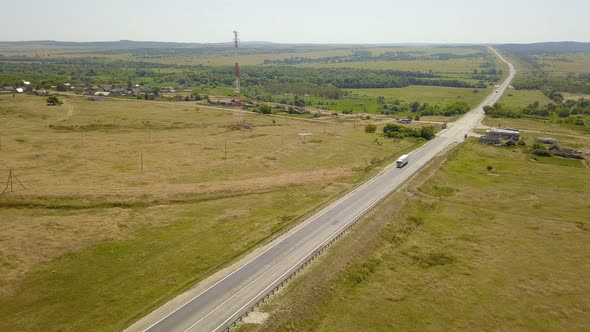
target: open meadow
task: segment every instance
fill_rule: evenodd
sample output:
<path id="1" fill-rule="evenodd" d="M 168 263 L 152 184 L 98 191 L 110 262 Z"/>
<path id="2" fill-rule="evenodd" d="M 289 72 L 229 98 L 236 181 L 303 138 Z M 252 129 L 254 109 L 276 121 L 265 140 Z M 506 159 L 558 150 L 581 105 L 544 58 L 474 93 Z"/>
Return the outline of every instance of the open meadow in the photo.
<path id="1" fill-rule="evenodd" d="M 474 59 L 461 59 L 439 60 L 414 60 L 392 61 L 358 62 L 332 63 L 315 63 L 296 65 L 300 67 L 327 68 L 349 68 L 368 69 L 391 70 L 417 71 L 424 72 L 453 73 L 472 73 L 474 69 L 479 70 L 481 65 L 485 63 L 485 59 L 476 58 Z"/>
<path id="2" fill-rule="evenodd" d="M 491 88 L 485 89 L 478 89 L 474 92 L 476 89 L 466 88 L 436 87 L 414 85 L 402 88 L 362 89 L 352 89 L 347 99 L 361 99 L 364 97 L 375 99 L 380 96 L 384 97 L 388 100 L 396 100 L 408 102 L 418 101 L 422 103 L 428 103 L 434 105 L 446 106 L 457 101 L 466 101 L 472 109 L 476 106 L 493 90 Z"/>
<path id="3" fill-rule="evenodd" d="M 579 53 L 571 54 L 563 53 L 565 54 L 551 55 L 540 55 L 535 58 L 536 62 L 542 66 L 543 70 L 551 74 L 555 74 L 560 75 L 570 73 L 590 73 L 590 53 Z"/>
<path id="4" fill-rule="evenodd" d="M 543 105 L 550 103 L 551 101 L 548 97 L 543 94 L 540 90 L 520 90 L 510 89 L 504 94 L 499 102 L 510 108 L 517 108 L 521 109 L 526 107 L 530 104 L 532 104 L 536 101 Z"/>
<path id="5" fill-rule="evenodd" d="M 376 331 L 407 330 L 584 330 L 590 323 L 590 286 L 582 281 L 590 272 L 590 239 L 588 213 L 590 209 L 590 171 L 579 160 L 551 159 L 569 161 L 565 163 L 534 161 L 527 147 L 512 148 L 491 146 L 469 140 L 445 156 L 438 159 L 410 182 L 404 191 L 392 195 L 348 235 L 259 310 L 270 313 L 270 317 L 262 325 L 242 324 L 239 331 L 278 331 L 289 330 L 340 331 L 359 331 L 369 326 Z M 531 145 L 535 136 L 525 133 L 525 140 Z M 584 141 L 583 149 L 590 149 L 590 141 Z"/>
<path id="6" fill-rule="evenodd" d="M 93 101 L 77 96 L 62 96 L 63 106 L 46 106 L 46 97 L 0 95 L 0 171 L 4 182 L 13 179 L 0 198 L 0 330 L 86 330 L 100 327 L 107 330 L 121 330 L 159 305 L 225 266 L 292 225 L 312 210 L 343 193 L 403 152 L 419 144 L 418 140 L 390 140 L 364 132 L 363 127 L 350 121 L 313 121 L 215 109 L 190 103 L 175 103 L 112 99 Z M 244 129 L 243 124 L 251 125 L 252 129 Z"/>

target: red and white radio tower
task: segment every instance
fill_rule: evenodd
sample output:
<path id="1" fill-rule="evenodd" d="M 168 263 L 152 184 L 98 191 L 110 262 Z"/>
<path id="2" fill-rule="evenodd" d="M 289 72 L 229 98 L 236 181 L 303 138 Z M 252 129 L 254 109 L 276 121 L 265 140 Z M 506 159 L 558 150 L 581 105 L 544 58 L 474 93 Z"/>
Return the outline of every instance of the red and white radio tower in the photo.
<path id="1" fill-rule="evenodd" d="M 234 35 L 234 39 L 235 59 L 235 87 L 237 95 L 235 102 L 237 103 L 241 103 L 240 94 L 240 71 L 238 61 L 238 53 L 239 45 L 238 32 L 239 31 L 235 30 L 233 31 Z"/>

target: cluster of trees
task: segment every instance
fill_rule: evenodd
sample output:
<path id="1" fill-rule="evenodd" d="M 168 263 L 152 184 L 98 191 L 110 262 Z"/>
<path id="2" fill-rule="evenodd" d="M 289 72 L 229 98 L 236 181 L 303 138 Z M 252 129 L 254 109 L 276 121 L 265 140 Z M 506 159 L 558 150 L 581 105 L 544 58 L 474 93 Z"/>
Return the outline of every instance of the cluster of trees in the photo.
<path id="1" fill-rule="evenodd" d="M 590 94 L 590 74 L 571 74 L 566 76 L 549 76 L 541 75 L 517 76 L 512 85 L 517 89 L 540 90 L 551 99 L 558 98 L 564 100 L 562 96 L 558 95 L 558 92 L 565 92 L 585 94 Z"/>
<path id="2" fill-rule="evenodd" d="M 495 117 L 506 117 L 510 118 L 533 117 L 556 117 L 565 120 L 565 122 L 583 126 L 585 123 L 583 117 L 585 115 L 590 115 L 590 100 L 582 98 L 578 100 L 567 100 L 564 102 L 555 103 L 555 101 L 545 105 L 540 105 L 538 101 L 532 103 L 521 109 L 513 109 L 509 108 L 504 105 L 497 103 L 491 106 L 484 106 L 484 112 L 488 115 Z"/>
<path id="3" fill-rule="evenodd" d="M 386 104 L 383 100 L 378 97 L 377 101 L 383 101 L 382 109 L 379 113 L 386 115 L 390 115 L 402 112 L 412 112 L 419 116 L 439 115 L 450 116 L 465 114 L 470 108 L 468 103 L 464 101 L 458 101 L 443 107 L 436 105 L 431 105 L 427 103 L 422 103 L 415 101 L 408 103 L 400 102 L 399 100 L 395 100 L 390 104 Z"/>
<path id="4" fill-rule="evenodd" d="M 63 102 L 55 95 L 51 95 L 53 96 L 49 96 L 46 102 L 47 102 L 47 105 L 52 106 L 58 106 L 63 104 Z"/>
<path id="5" fill-rule="evenodd" d="M 383 131 L 384 135 L 389 138 L 395 138 L 416 137 L 420 137 L 426 140 L 431 140 L 435 135 L 435 131 L 433 126 L 427 126 L 419 128 L 413 128 L 402 126 L 395 124 L 388 124 L 384 126 Z"/>
<path id="6" fill-rule="evenodd" d="M 499 117 L 516 118 L 520 118 L 522 113 L 506 108 L 503 104 L 497 103 L 493 104 L 495 105 L 489 106 L 484 106 L 484 110 L 485 114 L 495 118 Z"/>
<path id="7" fill-rule="evenodd" d="M 185 86 L 207 85 L 212 87 L 223 86 L 232 86 L 234 82 L 234 70 L 231 66 L 225 67 L 185 66 L 134 61 L 113 61 L 101 59 L 83 58 L 41 63 L 8 62 L 0 61 L 0 85 L 18 85 L 24 77 L 36 84 L 35 88 L 47 88 L 67 82 L 93 84 L 127 84 Z M 476 84 L 458 79 L 450 79 L 437 74 L 413 71 L 360 69 L 350 68 L 303 68 L 283 66 L 247 66 L 242 68 L 241 79 L 245 87 L 254 88 L 261 87 L 269 94 L 291 93 L 304 95 L 308 94 L 325 98 L 338 99 L 343 95 L 340 89 L 357 88 L 386 88 L 405 87 L 411 85 L 421 85 L 472 88 L 483 88 L 487 85 L 482 82 Z"/>

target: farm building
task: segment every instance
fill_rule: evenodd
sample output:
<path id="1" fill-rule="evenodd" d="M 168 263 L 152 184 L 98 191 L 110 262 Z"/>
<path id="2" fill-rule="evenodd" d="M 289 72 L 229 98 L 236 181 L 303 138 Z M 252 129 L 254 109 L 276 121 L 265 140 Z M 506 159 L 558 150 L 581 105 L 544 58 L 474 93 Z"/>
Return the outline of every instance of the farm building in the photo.
<path id="1" fill-rule="evenodd" d="M 562 157 L 566 158 L 579 159 L 583 159 L 582 153 L 583 152 L 570 149 L 563 149 L 558 147 L 557 145 L 553 144 L 549 149 L 553 154 L 553 155 Z"/>
<path id="2" fill-rule="evenodd" d="M 539 137 L 538 139 L 537 137 L 537 142 L 548 144 L 554 144 L 558 141 L 557 140 L 549 137 Z"/>
<path id="3" fill-rule="evenodd" d="M 501 129 L 503 128 L 493 128 L 488 131 L 488 136 L 496 136 L 502 139 L 514 139 L 519 140 L 520 136 L 520 134 L 518 130 L 507 128 Z"/>
<path id="4" fill-rule="evenodd" d="M 499 137 L 495 136 L 491 136 L 487 135 L 489 136 L 483 136 L 479 138 L 479 142 L 491 144 L 501 144 L 501 141 Z"/>

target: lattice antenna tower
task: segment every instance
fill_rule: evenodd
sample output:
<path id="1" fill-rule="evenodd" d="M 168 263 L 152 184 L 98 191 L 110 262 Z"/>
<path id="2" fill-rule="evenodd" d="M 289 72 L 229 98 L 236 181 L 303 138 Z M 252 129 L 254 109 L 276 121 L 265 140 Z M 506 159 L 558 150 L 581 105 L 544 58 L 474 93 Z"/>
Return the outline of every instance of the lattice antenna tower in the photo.
<path id="1" fill-rule="evenodd" d="M 239 43 L 239 35 L 237 30 L 233 31 L 234 36 L 234 40 L 235 68 L 235 92 L 237 93 L 237 97 L 239 100 L 241 91 L 240 86 L 240 72 L 238 59 Z"/>

